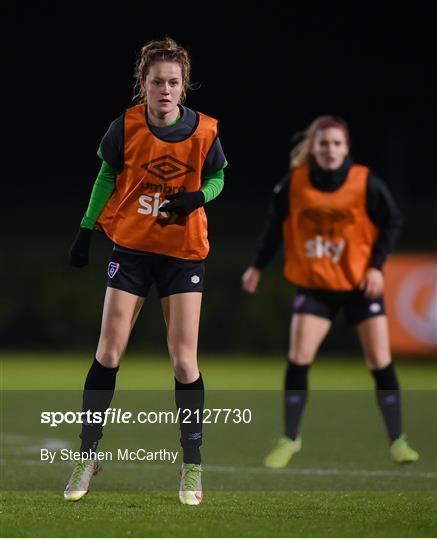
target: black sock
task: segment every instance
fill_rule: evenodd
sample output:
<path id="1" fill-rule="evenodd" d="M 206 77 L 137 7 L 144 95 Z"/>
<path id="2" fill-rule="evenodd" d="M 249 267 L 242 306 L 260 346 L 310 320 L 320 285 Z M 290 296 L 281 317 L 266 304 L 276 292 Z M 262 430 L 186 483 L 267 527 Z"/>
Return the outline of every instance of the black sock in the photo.
<path id="1" fill-rule="evenodd" d="M 180 441 L 183 451 L 183 463 L 201 464 L 200 447 L 202 443 L 202 429 L 204 401 L 204 386 L 201 373 L 198 379 L 191 383 L 185 384 L 181 383 L 175 379 L 175 395 L 176 405 L 180 412 L 179 419 L 181 436 Z M 183 419 L 190 420 L 186 423 L 183 423 Z"/>
<path id="2" fill-rule="evenodd" d="M 116 376 L 118 368 L 109 368 L 104 366 L 95 359 L 88 373 L 84 386 L 82 412 L 90 411 L 103 413 L 110 405 L 115 390 Z M 81 452 L 95 451 L 102 436 L 102 424 L 88 423 L 84 420 L 82 425 L 81 440 Z"/>
<path id="3" fill-rule="evenodd" d="M 401 422 L 400 389 L 393 363 L 390 363 L 388 366 L 382 369 L 371 371 L 376 383 L 377 402 L 382 413 L 390 441 L 395 441 L 402 433 Z"/>
<path id="4" fill-rule="evenodd" d="M 305 406 L 307 399 L 307 392 L 308 388 L 307 377 L 310 365 L 298 365 L 289 360 L 285 378 L 285 397 L 284 401 L 285 415 L 285 435 L 294 440 L 297 438 L 299 425 Z"/>

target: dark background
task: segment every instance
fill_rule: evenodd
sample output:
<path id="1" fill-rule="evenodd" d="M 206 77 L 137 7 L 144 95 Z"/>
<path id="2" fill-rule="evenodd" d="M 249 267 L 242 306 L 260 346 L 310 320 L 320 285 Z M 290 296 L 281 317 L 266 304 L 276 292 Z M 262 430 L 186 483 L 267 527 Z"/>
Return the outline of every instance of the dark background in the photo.
<path id="1" fill-rule="evenodd" d="M 2 82 L 11 93 L 4 102 L 3 182 L 5 197 L 2 204 L 3 258 L 1 274 L 3 300 L 0 309 L 1 340 L 4 348 L 65 349 L 94 347 L 98 335 L 107 261 L 112 248 L 105 238 L 94 239 L 91 266 L 81 270 L 67 268 L 67 253 L 84 212 L 100 163 L 95 151 L 110 122 L 132 104 L 134 64 L 143 43 L 169 35 L 191 51 L 193 65 L 192 80 L 201 86 L 188 94 L 187 105 L 219 119 L 221 140 L 229 163 L 223 194 L 207 206 L 212 248 L 208 263 L 200 345 L 204 350 L 285 351 L 292 291 L 281 275 L 281 255 L 267 269 L 257 297 L 247 297 L 240 290 L 240 280 L 260 234 L 273 187 L 287 169 L 292 135 L 321 114 L 342 115 L 350 125 L 353 159 L 369 166 L 386 182 L 400 206 L 406 222 L 396 251 L 430 251 L 436 248 L 436 105 L 435 20 L 424 3 L 399 9 L 387 4 L 310 5 L 239 4 L 240 14 L 217 4 L 180 3 L 176 5 L 123 2 L 115 9 L 104 3 L 72 4 L 42 2 L 32 6 L 3 7 L 3 55 L 8 76 Z M 161 350 L 164 346 L 164 330 L 155 293 L 135 329 L 131 346 Z M 340 337 L 342 321 L 325 346 L 348 349 L 357 345 Z"/>

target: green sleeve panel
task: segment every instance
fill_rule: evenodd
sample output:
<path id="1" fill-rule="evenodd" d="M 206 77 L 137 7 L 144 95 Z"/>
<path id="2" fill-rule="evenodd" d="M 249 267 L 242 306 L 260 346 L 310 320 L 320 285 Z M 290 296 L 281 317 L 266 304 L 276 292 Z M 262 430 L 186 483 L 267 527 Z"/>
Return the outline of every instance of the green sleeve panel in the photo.
<path id="1" fill-rule="evenodd" d="M 205 198 L 205 203 L 209 202 L 216 198 L 221 192 L 224 186 L 224 169 L 227 165 L 227 161 L 222 169 L 210 174 L 206 177 L 201 188 Z"/>
<path id="2" fill-rule="evenodd" d="M 103 160 L 101 168 L 95 181 L 88 206 L 80 226 L 84 228 L 93 229 L 98 218 L 105 207 L 115 188 L 115 183 L 117 172 L 113 167 Z"/>

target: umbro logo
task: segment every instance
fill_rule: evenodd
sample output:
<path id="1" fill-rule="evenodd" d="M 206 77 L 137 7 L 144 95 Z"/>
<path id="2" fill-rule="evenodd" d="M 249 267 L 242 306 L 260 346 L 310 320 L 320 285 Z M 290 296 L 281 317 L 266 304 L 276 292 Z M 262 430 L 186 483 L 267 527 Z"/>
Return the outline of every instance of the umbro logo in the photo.
<path id="1" fill-rule="evenodd" d="M 372 313 L 378 313 L 380 312 L 382 308 L 380 304 L 378 302 L 374 302 L 369 305 L 369 311 Z"/>
<path id="2" fill-rule="evenodd" d="M 167 154 L 154 159 L 147 163 L 140 166 L 155 176 L 164 181 L 168 181 L 195 171 L 193 167 L 178 160 L 170 155 Z"/>

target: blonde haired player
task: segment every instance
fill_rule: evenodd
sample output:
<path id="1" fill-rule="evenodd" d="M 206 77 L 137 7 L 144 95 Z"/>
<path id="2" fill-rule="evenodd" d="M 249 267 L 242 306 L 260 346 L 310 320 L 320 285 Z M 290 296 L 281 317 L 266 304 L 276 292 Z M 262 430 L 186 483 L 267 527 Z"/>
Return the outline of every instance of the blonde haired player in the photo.
<path id="1" fill-rule="evenodd" d="M 400 390 L 390 352 L 387 319 L 385 314 L 383 293 L 384 287 L 383 264 L 392 250 L 401 225 L 400 214 L 387 188 L 367 167 L 354 163 L 349 152 L 349 130 L 344 120 L 329 115 L 315 119 L 305 132 L 302 141 L 292 150 L 290 170 L 274 191 L 274 197 L 265 230 L 252 263 L 242 277 L 242 288 L 251 295 L 256 291 L 262 272 L 283 240 L 285 259 L 284 276 L 297 287 L 290 329 L 290 343 L 284 389 L 285 426 L 283 435 L 265 460 L 265 466 L 273 468 L 284 468 L 295 453 L 301 450 L 300 424 L 308 394 L 308 371 L 338 311 L 342 308 L 350 324 L 354 326 L 361 342 L 367 365 L 375 380 L 377 399 L 389 437 L 391 457 L 398 463 L 415 462 L 419 456 L 408 444 L 402 429 L 400 402 Z"/>

